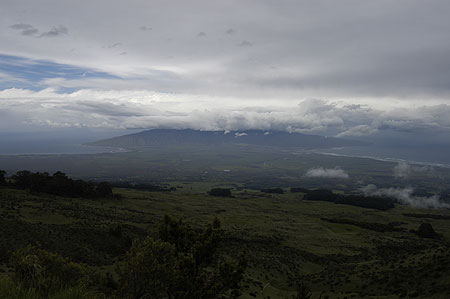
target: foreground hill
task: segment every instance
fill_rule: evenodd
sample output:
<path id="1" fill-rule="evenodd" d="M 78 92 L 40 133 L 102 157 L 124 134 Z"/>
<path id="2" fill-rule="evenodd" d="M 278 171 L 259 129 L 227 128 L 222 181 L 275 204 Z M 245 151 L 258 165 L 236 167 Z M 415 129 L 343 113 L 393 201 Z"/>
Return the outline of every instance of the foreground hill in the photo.
<path id="1" fill-rule="evenodd" d="M 180 216 L 195 228 L 201 228 L 217 214 L 223 224 L 223 240 L 220 251 L 232 255 L 243 250 L 248 258 L 248 265 L 242 285 L 243 298 L 291 298 L 295 291 L 295 285 L 299 280 L 311 288 L 313 298 L 448 298 L 450 271 L 450 212 L 446 210 L 423 210 L 401 205 L 387 211 L 363 208 L 320 201 L 306 200 L 303 193 L 270 194 L 252 190 L 233 190 L 234 197 L 228 198 L 207 195 L 206 190 L 193 192 L 188 183 L 172 192 L 150 192 L 127 189 L 114 189 L 121 198 L 68 198 L 42 194 L 31 194 L 23 190 L 16 190 L 5 187 L 0 188 L 0 224 L 3 232 L 0 236 L 0 271 L 10 272 L 7 266 L 11 251 L 38 242 L 43 248 L 107 273 L 114 273 L 114 261 L 124 256 L 132 241 L 157 232 L 158 225 L 165 214 Z M 416 233 L 424 223 L 430 223 L 440 238 L 424 238 Z"/>
<path id="2" fill-rule="evenodd" d="M 263 131 L 259 130 L 239 131 L 202 131 L 187 129 L 182 130 L 168 129 L 155 129 L 93 142 L 86 145 L 128 148 L 151 146 L 192 144 L 207 145 L 234 144 L 246 144 L 267 146 L 288 147 L 295 147 L 309 149 L 354 146 L 361 146 L 367 144 L 359 141 L 313 135 L 309 135 L 276 131 Z"/>

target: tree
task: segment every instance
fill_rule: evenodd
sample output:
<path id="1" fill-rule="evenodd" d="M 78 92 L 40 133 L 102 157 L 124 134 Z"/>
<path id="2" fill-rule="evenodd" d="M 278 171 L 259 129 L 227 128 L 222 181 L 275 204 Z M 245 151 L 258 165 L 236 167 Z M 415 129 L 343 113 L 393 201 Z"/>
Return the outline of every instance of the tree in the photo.
<path id="1" fill-rule="evenodd" d="M 98 184 L 95 190 L 96 194 L 101 197 L 109 197 L 113 195 L 112 189 L 109 183 L 105 182 L 102 182 Z"/>
<path id="2" fill-rule="evenodd" d="M 6 171 L 2 170 L 0 170 L 0 185 L 2 185 L 6 184 Z"/>
<path id="3" fill-rule="evenodd" d="M 159 239 L 155 240 L 149 236 L 142 242 L 135 242 L 126 256 L 125 263 L 118 265 L 118 271 L 123 296 L 136 299 L 146 297 L 157 298 L 166 296 L 171 299 L 205 298 L 216 298 L 221 295 L 226 295 L 232 298 L 238 298 L 240 285 L 246 266 L 246 261 L 242 257 L 237 261 L 230 262 L 225 260 L 218 251 L 222 232 L 220 221 L 216 218 L 201 231 L 196 231 L 179 219 L 165 216 L 159 227 Z"/>
<path id="4" fill-rule="evenodd" d="M 132 298 L 136 299 L 148 296 L 151 298 L 158 298 L 165 294 L 167 289 L 171 287 L 172 281 L 175 276 L 175 270 L 174 265 L 176 261 L 175 248 L 172 244 L 160 240 L 154 241 L 150 236 L 142 242 L 134 242 L 131 248 L 126 255 L 126 264 L 122 268 L 118 267 L 117 272 L 120 277 L 120 286 L 124 294 Z"/>
<path id="5" fill-rule="evenodd" d="M 410 230 L 414 233 L 423 238 L 428 238 L 439 239 L 440 237 L 440 235 L 436 233 L 431 224 L 429 223 L 421 223 L 418 229 L 419 230 Z"/>
<path id="6" fill-rule="evenodd" d="M 212 196 L 225 197 L 232 197 L 232 194 L 230 189 L 228 188 L 213 188 L 207 193 Z"/>

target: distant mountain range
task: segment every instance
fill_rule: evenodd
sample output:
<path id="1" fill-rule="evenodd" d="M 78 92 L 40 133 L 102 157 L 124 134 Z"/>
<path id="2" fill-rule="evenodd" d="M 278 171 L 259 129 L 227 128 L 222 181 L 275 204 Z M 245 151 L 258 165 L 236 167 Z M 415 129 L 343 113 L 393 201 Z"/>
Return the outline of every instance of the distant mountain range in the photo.
<path id="1" fill-rule="evenodd" d="M 359 141 L 332 137 L 327 137 L 315 135 L 309 135 L 298 133 L 292 133 L 277 131 L 248 130 L 244 131 L 203 131 L 188 129 L 179 130 L 173 129 L 155 129 L 127 135 L 86 143 L 86 145 L 128 148 L 171 145 L 172 146 L 186 144 L 209 145 L 232 144 L 244 144 L 264 146 L 287 147 L 293 147 L 307 149 L 359 146 L 369 145 L 368 143 Z"/>

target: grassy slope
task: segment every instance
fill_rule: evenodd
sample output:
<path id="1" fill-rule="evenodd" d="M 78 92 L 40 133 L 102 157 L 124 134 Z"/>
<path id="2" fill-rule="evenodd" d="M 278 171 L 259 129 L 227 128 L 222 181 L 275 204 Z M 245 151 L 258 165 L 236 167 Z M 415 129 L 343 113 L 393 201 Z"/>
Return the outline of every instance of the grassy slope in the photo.
<path id="1" fill-rule="evenodd" d="M 115 237 L 109 234 L 109 228 L 121 223 L 125 235 L 136 239 L 154 231 L 163 214 L 179 215 L 195 226 L 201 226 L 217 214 L 222 221 L 225 231 L 223 247 L 229 255 L 245 249 L 251 262 L 244 281 L 245 292 L 244 298 L 288 298 L 297 279 L 301 278 L 311 286 L 316 299 L 321 293 L 323 298 L 359 298 L 370 295 L 379 298 L 397 298 L 402 289 L 410 295 L 425 298 L 444 298 L 450 291 L 448 284 L 450 277 L 450 220 L 439 220 L 404 217 L 402 213 L 437 213 L 450 216 L 450 211 L 423 211 L 404 206 L 385 212 L 323 202 L 302 201 L 302 194 L 269 195 L 247 189 L 235 194 L 237 198 L 222 198 L 205 195 L 203 184 L 187 184 L 173 193 L 159 193 L 122 189 L 114 190 L 123 196 L 123 200 L 102 200 L 70 199 L 44 195 L 31 195 L 24 191 L 0 189 L 0 224 L 2 231 L 0 238 L 0 256 L 5 256 L 8 251 L 16 247 L 39 241 L 43 247 L 103 269 L 110 269 L 115 257 L 120 255 L 126 248 L 126 237 Z M 320 217 L 341 218 L 380 223 L 399 222 L 404 231 L 381 233 L 350 225 L 325 222 Z M 426 221 L 430 222 L 438 233 L 443 234 L 443 241 L 422 239 L 408 231 Z"/>

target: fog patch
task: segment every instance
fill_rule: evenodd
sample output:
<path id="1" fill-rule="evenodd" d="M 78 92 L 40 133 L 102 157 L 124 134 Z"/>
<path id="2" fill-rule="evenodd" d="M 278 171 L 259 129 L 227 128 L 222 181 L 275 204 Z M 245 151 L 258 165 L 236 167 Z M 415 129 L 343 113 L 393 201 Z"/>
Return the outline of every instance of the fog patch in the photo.
<path id="1" fill-rule="evenodd" d="M 414 190 L 412 187 L 402 188 L 377 188 L 375 185 L 371 184 L 365 187 L 361 188 L 361 190 L 365 196 L 377 196 L 390 197 L 395 199 L 401 204 L 410 205 L 414 207 L 425 208 L 450 208 L 450 204 L 440 201 L 439 195 L 434 195 L 430 197 L 422 197 L 413 195 Z"/>
<path id="2" fill-rule="evenodd" d="M 305 177 L 314 178 L 329 178 L 348 179 L 349 175 L 345 171 L 338 167 L 334 168 L 327 168 L 320 167 L 316 168 L 312 168 L 307 171 L 305 175 Z"/>
<path id="3" fill-rule="evenodd" d="M 399 162 L 393 169 L 393 173 L 394 177 L 401 178 L 405 178 L 410 176 L 411 174 L 420 172 L 423 173 L 428 173 L 430 172 L 434 169 L 428 166 L 414 166 L 409 164 L 405 162 Z"/>

